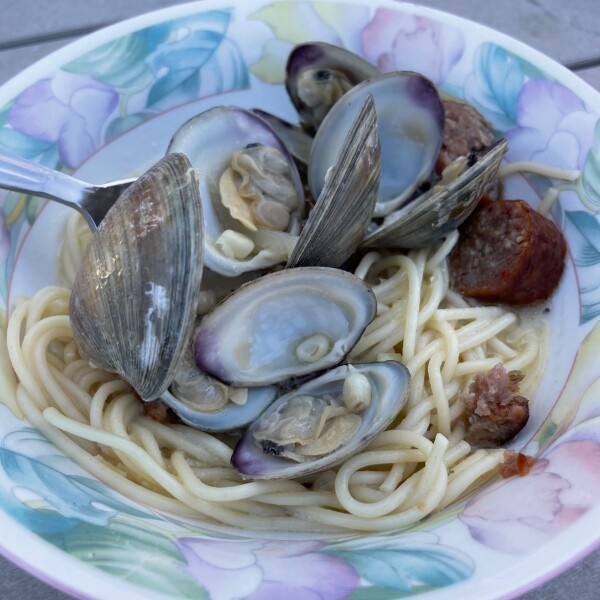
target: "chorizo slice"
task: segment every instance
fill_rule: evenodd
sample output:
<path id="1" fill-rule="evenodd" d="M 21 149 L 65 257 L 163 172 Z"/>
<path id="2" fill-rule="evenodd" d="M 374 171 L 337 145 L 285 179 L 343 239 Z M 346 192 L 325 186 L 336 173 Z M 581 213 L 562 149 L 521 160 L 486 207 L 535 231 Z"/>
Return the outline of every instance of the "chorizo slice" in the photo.
<path id="1" fill-rule="evenodd" d="M 519 383 L 523 375 L 518 371 L 507 372 L 500 363 L 487 372 L 476 374 L 464 399 L 465 411 L 467 422 L 465 440 L 471 445 L 481 447 L 500 447 L 514 437 L 527 423 L 529 416 L 528 400 L 519 394 Z"/>
<path id="2" fill-rule="evenodd" d="M 466 103 L 449 100 L 442 100 L 445 114 L 444 121 L 444 133 L 440 152 L 436 166 L 436 171 L 439 175 L 449 163 L 461 156 L 467 156 L 470 152 L 483 150 L 494 142 L 495 137 L 492 125 L 473 107 Z"/>
<path id="3" fill-rule="evenodd" d="M 460 229 L 459 239 L 449 258 L 450 275 L 453 289 L 465 296 L 487 303 L 504 303 L 514 305 L 524 305 L 547 299 L 553 292 L 559 283 L 564 267 L 566 252 L 566 242 L 561 232 L 554 223 L 537 212 L 522 200 L 491 200 L 485 196 L 470 217 Z"/>

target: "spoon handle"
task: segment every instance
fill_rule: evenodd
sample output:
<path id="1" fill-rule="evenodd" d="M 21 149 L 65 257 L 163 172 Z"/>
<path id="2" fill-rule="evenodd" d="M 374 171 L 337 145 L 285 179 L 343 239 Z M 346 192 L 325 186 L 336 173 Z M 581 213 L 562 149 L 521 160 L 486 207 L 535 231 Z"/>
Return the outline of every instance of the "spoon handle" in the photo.
<path id="1" fill-rule="evenodd" d="M 31 194 L 57 201 L 77 209 L 81 210 L 79 203 L 90 185 L 75 178 L 20 157 L 0 152 L 0 188 Z"/>
<path id="2" fill-rule="evenodd" d="M 0 188 L 2 188 L 43 197 L 73 208 L 80 212 L 93 232 L 115 202 L 122 191 L 128 187 L 133 180 L 125 180 L 99 185 L 90 184 L 73 177 L 20 157 L 0 152 Z"/>

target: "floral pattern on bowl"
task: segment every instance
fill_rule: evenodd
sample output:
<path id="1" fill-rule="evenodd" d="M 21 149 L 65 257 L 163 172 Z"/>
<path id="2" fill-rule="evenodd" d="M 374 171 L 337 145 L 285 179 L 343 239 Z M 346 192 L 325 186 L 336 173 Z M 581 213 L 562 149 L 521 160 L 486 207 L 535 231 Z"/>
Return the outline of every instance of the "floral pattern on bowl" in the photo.
<path id="1" fill-rule="evenodd" d="M 477 582 L 481 585 L 473 598 L 494 595 L 486 580 L 516 559 L 535 561 L 531 554 L 550 551 L 548 542 L 588 514 L 600 511 L 600 472 L 596 458 L 600 450 L 600 371 L 594 364 L 600 345 L 600 334 L 595 324 L 600 313 L 600 101 L 587 101 L 556 69 L 530 51 L 528 60 L 511 49 L 511 42 L 467 23 L 393 2 L 366 3 L 253 1 L 225 8 L 208 0 L 188 7 L 185 15 L 170 19 L 150 16 L 131 23 L 126 33 L 100 32 L 96 46 L 82 54 L 75 43 L 69 57 L 22 77 L 21 90 L 0 107 L 0 148 L 67 172 L 77 170 L 102 148 L 152 120 L 205 98 L 217 104 L 221 95 L 281 89 L 286 55 L 295 43 L 318 39 L 345 46 L 378 65 L 382 70 L 411 69 L 428 74 L 445 93 L 474 104 L 510 142 L 509 160 L 547 159 L 552 165 L 579 171 L 574 181 L 563 184 L 552 214 L 568 235 L 575 276 L 570 294 L 580 302 L 579 324 L 570 335 L 574 364 L 562 392 L 547 400 L 548 415 L 532 433 L 528 448 L 542 456 L 529 476 L 495 483 L 455 507 L 405 532 L 326 539 L 255 539 L 214 530 L 150 511 L 127 500 L 76 468 L 35 431 L 0 407 L 0 506 L 4 515 L 51 544 L 45 552 L 63 552 L 94 568 L 95 575 L 117 591 L 121 582 L 133 583 L 148 597 L 233 599 L 238 598 L 342 599 L 397 598 Z M 0 295 L 7 301 L 21 250 L 44 205 L 39 199 L 11 192 L 5 196 L 0 214 Z M 90 584 L 69 573 L 46 574 L 53 583 L 83 590 Z M 552 183 L 544 176 L 529 181 L 536 202 L 543 196 Z M 530 580 L 524 577 L 505 588 L 510 591 Z M 458 595 L 458 586 L 445 597 Z M 527 502 L 509 502 L 517 496 Z"/>

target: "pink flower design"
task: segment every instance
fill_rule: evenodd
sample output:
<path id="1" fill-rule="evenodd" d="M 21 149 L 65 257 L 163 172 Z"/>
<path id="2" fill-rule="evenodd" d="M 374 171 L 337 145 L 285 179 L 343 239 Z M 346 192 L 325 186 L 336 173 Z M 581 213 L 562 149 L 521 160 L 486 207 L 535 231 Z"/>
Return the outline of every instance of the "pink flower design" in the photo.
<path id="1" fill-rule="evenodd" d="M 365 56 L 379 67 L 381 71 L 413 70 L 426 76 L 437 84 L 444 82 L 451 68 L 461 59 L 464 48 L 464 41 L 462 33 L 455 29 L 423 17 L 406 14 L 390 9 L 376 9 L 374 19 L 364 28 L 362 39 Z"/>
<path id="2" fill-rule="evenodd" d="M 322 546 L 320 542 L 264 541 L 220 541 L 198 538 L 183 538 L 178 541 L 178 547 L 187 561 L 186 572 L 207 590 L 212 600 L 229 600 L 240 598 L 248 600 L 270 600 L 278 597 L 287 600 L 341 600 L 353 592 L 359 584 L 359 577 L 353 567 L 338 558 L 319 552 Z"/>
<path id="3" fill-rule="evenodd" d="M 597 117 L 586 110 L 585 105 L 573 92 L 560 84 L 543 79 L 533 79 L 526 82 L 522 89 L 517 102 L 517 119 L 518 127 L 506 132 L 509 143 L 511 160 L 531 160 L 563 168 L 582 169 L 594 140 L 594 131 Z"/>
<path id="4" fill-rule="evenodd" d="M 22 92 L 17 98 L 8 115 L 8 122 L 13 128 L 30 137 L 44 141 L 58 144 L 60 158 L 69 168 L 75 168 L 101 144 L 101 132 L 105 121 L 118 104 L 118 95 L 112 87 L 97 81 L 88 75 L 74 74 L 58 70 L 52 78 L 40 80 Z"/>
<path id="5" fill-rule="evenodd" d="M 593 439 L 572 439 L 556 446 L 548 452 L 544 459 L 538 460 L 531 472 L 526 477 L 513 477 L 502 482 L 476 497 L 467 506 L 459 518 L 467 525 L 473 538 L 485 545 L 500 551 L 515 554 L 530 552 L 552 538 L 578 519 L 600 501 L 600 443 Z"/>

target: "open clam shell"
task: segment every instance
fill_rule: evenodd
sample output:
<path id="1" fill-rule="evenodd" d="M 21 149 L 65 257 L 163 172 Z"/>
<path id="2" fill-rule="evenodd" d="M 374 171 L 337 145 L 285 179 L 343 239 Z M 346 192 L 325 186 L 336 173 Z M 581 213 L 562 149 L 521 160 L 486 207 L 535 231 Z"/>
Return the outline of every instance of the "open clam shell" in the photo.
<path id="1" fill-rule="evenodd" d="M 394 72 L 366 81 L 350 90 L 330 111 L 318 130 L 313 143 L 308 172 L 309 186 L 313 197 L 318 198 L 326 182 L 328 171 L 339 159 L 344 141 L 344 135 L 359 112 L 366 98 L 370 93 L 374 96 L 381 149 L 381 177 L 378 197 L 373 216 L 385 216 L 406 202 L 421 183 L 428 178 L 434 168 L 443 139 L 444 111 L 439 95 L 433 83 L 421 75 L 411 72 Z"/>
<path id="2" fill-rule="evenodd" d="M 340 363 L 351 349 L 375 314 L 376 302 L 373 292 L 364 282 L 350 273 L 325 267 L 305 267 L 272 273 L 245 285 L 231 295 L 202 320 L 196 334 L 194 345 L 196 365 L 203 371 L 231 385 L 253 387 L 268 385 L 328 368 Z"/>
<path id="3" fill-rule="evenodd" d="M 70 317 L 74 338 L 81 353 L 99 367 L 118 373 L 133 386 L 144 400 L 155 400 L 166 390 L 173 376 L 177 362 L 191 336 L 202 272 L 202 213 L 197 181 L 188 159 L 183 154 L 170 154 L 161 160 L 127 189 L 108 213 L 93 236 L 75 279 L 70 304 Z"/>
<path id="4" fill-rule="evenodd" d="M 342 48 L 321 42 L 298 44 L 289 55 L 286 67 L 286 87 L 288 94 L 298 113 L 302 122 L 308 129 L 317 130 L 331 108 L 343 94 L 356 85 L 368 79 L 378 76 L 381 72 L 376 67 L 359 56 Z"/>
<path id="5" fill-rule="evenodd" d="M 380 226 L 365 237 L 362 245 L 366 247 L 407 248 L 423 247 L 437 241 L 461 225 L 473 211 L 485 191 L 496 176 L 502 160 L 508 149 L 508 141 L 503 138 L 495 143 L 488 149 L 465 158 L 467 167 L 456 177 L 448 182 L 443 182 L 422 196 L 415 199 L 397 211 L 389 215 Z"/>
<path id="6" fill-rule="evenodd" d="M 297 477 L 320 471 L 336 465 L 366 446 L 391 423 L 406 402 L 410 386 L 410 374 L 402 364 L 392 361 L 340 366 L 304 384 L 295 390 L 277 399 L 248 429 L 234 450 L 231 460 L 232 465 L 245 477 L 255 479 L 275 479 Z M 360 423 L 348 440 L 332 451 L 320 456 L 308 456 L 300 463 L 281 455 L 281 440 L 271 444 L 269 439 L 257 439 L 260 430 L 277 421 L 279 414 L 285 419 L 285 411 L 291 400 L 299 398 L 339 398 L 343 393 L 344 383 L 351 373 L 358 373 L 365 376 L 370 384 L 371 400 L 366 408 L 357 412 Z"/>
<path id="7" fill-rule="evenodd" d="M 369 226 L 378 193 L 380 177 L 380 148 L 377 130 L 377 121 L 373 97 L 368 95 L 344 142 L 339 161 L 333 166 L 323 189 L 307 221 L 288 261 L 287 267 L 314 266 L 339 267 L 356 250 Z"/>
<path id="8" fill-rule="evenodd" d="M 246 426 L 257 418 L 274 400 L 277 394 L 277 386 L 267 386 L 263 387 L 247 389 L 248 394 L 245 403 L 237 404 L 230 402 L 221 410 L 213 412 L 200 411 L 194 404 L 180 399 L 169 391 L 162 393 L 161 400 L 167 405 L 187 424 L 200 430 L 212 432 L 222 432 L 229 431 Z"/>
<path id="9" fill-rule="evenodd" d="M 229 106 L 221 106 L 207 110 L 184 123 L 177 131 L 170 142 L 168 152 L 182 152 L 188 156 L 197 173 L 204 218 L 204 264 L 214 272 L 233 277 L 245 272 L 268 268 L 280 263 L 285 263 L 296 241 L 299 218 L 304 208 L 304 190 L 295 164 L 284 144 L 265 121 L 248 110 Z M 257 145 L 274 149 L 279 152 L 288 169 L 289 177 L 299 203 L 291 216 L 289 225 L 285 231 L 273 231 L 260 228 L 249 229 L 236 219 L 225 205 L 222 195 L 221 178 L 230 165 L 232 157 L 237 151 Z M 246 245 L 246 256 L 225 253 L 220 245 L 224 232 L 231 232 Z M 268 185 L 272 178 L 268 177 L 264 179 Z"/>

